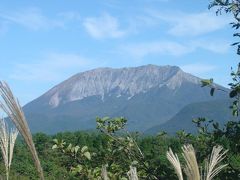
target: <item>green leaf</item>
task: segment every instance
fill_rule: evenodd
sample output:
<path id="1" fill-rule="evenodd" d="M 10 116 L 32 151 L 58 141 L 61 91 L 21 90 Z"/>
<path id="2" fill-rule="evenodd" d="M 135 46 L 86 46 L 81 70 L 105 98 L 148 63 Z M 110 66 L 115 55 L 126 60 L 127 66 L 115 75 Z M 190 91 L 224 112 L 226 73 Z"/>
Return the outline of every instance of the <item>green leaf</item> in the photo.
<path id="1" fill-rule="evenodd" d="M 233 112 L 232 110 L 233 116 L 237 117 L 238 115 L 238 110 L 234 109 Z"/>
<path id="2" fill-rule="evenodd" d="M 201 80 L 202 86 L 203 87 L 212 85 L 213 81 L 212 77 L 211 79 L 205 79 Z"/>
<path id="3" fill-rule="evenodd" d="M 58 148 L 57 144 L 56 144 L 52 146 L 52 149 L 57 149 Z"/>
<path id="4" fill-rule="evenodd" d="M 103 117 L 102 120 L 105 121 L 109 120 L 111 118 L 107 117 Z"/>
<path id="5" fill-rule="evenodd" d="M 57 144 L 58 144 L 58 139 L 53 139 L 53 142 Z"/>
<path id="6" fill-rule="evenodd" d="M 236 96 L 237 95 L 237 91 L 236 90 L 232 90 L 229 94 L 230 98 L 232 98 Z"/>
<path id="7" fill-rule="evenodd" d="M 80 147 L 79 146 L 75 146 L 74 149 L 75 153 L 77 153 Z"/>
<path id="8" fill-rule="evenodd" d="M 85 152 L 83 155 L 89 160 L 91 160 L 91 156 L 89 152 Z"/>
<path id="9" fill-rule="evenodd" d="M 163 136 L 167 134 L 167 132 L 163 131 L 160 132 L 156 135 L 159 137 Z"/>
<path id="10" fill-rule="evenodd" d="M 73 167 L 71 170 L 71 172 L 75 175 L 79 173 L 81 173 L 81 172 L 83 169 L 82 165 L 77 165 L 77 167 Z"/>
<path id="11" fill-rule="evenodd" d="M 200 119 L 196 118 L 191 121 L 194 123 L 199 123 L 199 120 Z"/>
<path id="12" fill-rule="evenodd" d="M 214 94 L 215 88 L 211 88 L 210 93 L 211 96 L 215 95 Z"/>
<path id="13" fill-rule="evenodd" d="M 82 153 L 86 152 L 88 149 L 88 147 L 87 146 L 83 146 L 81 150 Z"/>
<path id="14" fill-rule="evenodd" d="M 213 123 L 214 130 L 215 129 L 219 129 L 219 123 L 215 122 L 217 123 Z"/>
<path id="15" fill-rule="evenodd" d="M 69 151 L 71 151 L 72 147 L 72 144 L 69 144 L 66 150 Z"/>
<path id="16" fill-rule="evenodd" d="M 133 166 L 134 166 L 138 164 L 138 160 L 137 162 L 136 160 L 131 163 Z"/>

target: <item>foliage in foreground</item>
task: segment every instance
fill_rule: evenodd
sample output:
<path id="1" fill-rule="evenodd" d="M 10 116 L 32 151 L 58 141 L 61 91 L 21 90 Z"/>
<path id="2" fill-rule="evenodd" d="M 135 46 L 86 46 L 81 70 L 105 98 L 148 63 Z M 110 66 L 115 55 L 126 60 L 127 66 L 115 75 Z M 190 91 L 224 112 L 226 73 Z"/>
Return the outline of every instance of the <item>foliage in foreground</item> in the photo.
<path id="1" fill-rule="evenodd" d="M 37 170 L 40 178 L 42 180 L 44 180 L 43 170 L 42 169 L 41 164 L 32 139 L 32 135 L 29 128 L 24 114 L 21 106 L 18 100 L 19 99 L 16 99 L 7 83 L 3 82 L 0 82 L 0 97 L 1 95 L 0 104 L 0 108 L 7 116 L 11 120 L 22 136 L 30 151 Z M 7 155 L 3 155 L 4 158 Z M 7 175 L 8 173 L 8 169 L 6 173 Z M 7 177 L 8 179 L 8 174 Z"/>
<path id="2" fill-rule="evenodd" d="M 41 133 L 36 134 L 33 136 L 36 147 L 39 154 L 46 179 L 101 179 L 102 175 L 102 169 L 106 167 L 107 177 L 110 179 L 128 179 L 128 174 L 130 167 L 136 168 L 139 179 L 178 179 L 171 164 L 168 160 L 166 154 L 170 146 L 175 154 L 177 154 L 182 165 L 184 165 L 184 157 L 181 155 L 182 151 L 182 144 L 193 144 L 196 157 L 199 167 L 203 167 L 212 151 L 212 148 L 217 144 L 221 144 L 224 149 L 230 149 L 220 165 L 229 164 L 221 173 L 217 175 L 215 179 L 230 179 L 232 180 L 239 179 L 240 171 L 240 151 L 233 153 L 233 142 L 227 138 L 211 136 L 201 133 L 197 135 L 191 135 L 181 131 L 174 138 L 163 134 L 156 136 L 147 136 L 143 137 L 137 136 L 131 134 L 138 146 L 133 147 L 132 141 L 129 141 L 129 135 L 122 132 L 115 132 L 114 138 L 119 139 L 125 143 L 114 140 L 104 133 L 98 132 L 93 133 L 81 132 L 71 132 L 59 133 L 52 136 Z M 22 140 L 18 139 L 14 150 L 15 156 L 12 163 L 12 169 L 10 179 L 16 179 L 20 177 L 22 179 L 38 179 L 30 154 Z M 136 151 L 139 146 L 144 156 L 131 154 Z M 4 173 L 4 167 L 1 163 L 0 171 Z M 59 141 L 54 140 L 59 138 Z"/>
<path id="3" fill-rule="evenodd" d="M 16 128 L 12 128 L 9 132 L 8 126 L 4 119 L 0 119 L 0 144 L 1 152 L 3 159 L 5 167 L 6 175 L 6 179 L 8 180 L 9 178 L 10 169 L 13 155 L 13 153 L 15 142 L 17 138 L 18 134 L 18 130 Z"/>

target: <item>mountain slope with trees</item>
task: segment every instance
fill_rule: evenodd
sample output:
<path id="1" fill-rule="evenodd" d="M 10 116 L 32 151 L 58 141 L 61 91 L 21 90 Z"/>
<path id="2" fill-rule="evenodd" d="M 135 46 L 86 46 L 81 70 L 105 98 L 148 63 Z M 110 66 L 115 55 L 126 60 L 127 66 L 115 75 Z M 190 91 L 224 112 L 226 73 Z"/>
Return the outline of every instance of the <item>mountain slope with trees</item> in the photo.
<path id="1" fill-rule="evenodd" d="M 145 134 L 156 134 L 162 131 L 164 131 L 170 134 L 175 134 L 178 130 L 183 130 L 189 133 L 197 133 L 197 127 L 193 124 L 192 120 L 199 118 L 205 118 L 208 120 L 214 120 L 220 124 L 222 126 L 228 121 L 231 119 L 233 120 L 236 119 L 232 116 L 231 111 L 229 108 L 230 107 L 232 102 L 229 100 L 213 100 L 215 101 L 211 101 L 194 103 L 187 105 L 176 114 L 176 115 L 166 122 L 160 125 L 151 128 L 146 131 L 145 130 Z"/>

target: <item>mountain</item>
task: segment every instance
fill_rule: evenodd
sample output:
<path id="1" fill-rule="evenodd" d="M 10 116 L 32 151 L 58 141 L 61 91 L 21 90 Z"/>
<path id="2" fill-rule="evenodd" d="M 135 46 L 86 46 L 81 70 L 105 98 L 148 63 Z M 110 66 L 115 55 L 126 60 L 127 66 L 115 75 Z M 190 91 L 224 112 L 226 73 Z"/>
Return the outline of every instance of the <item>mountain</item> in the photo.
<path id="1" fill-rule="evenodd" d="M 184 130 L 189 133 L 196 133 L 197 129 L 196 125 L 192 122 L 193 119 L 200 118 L 206 118 L 206 120 L 213 120 L 217 122 L 222 126 L 228 121 L 230 120 L 234 120 L 234 118 L 231 114 L 231 110 L 229 108 L 230 104 L 231 106 L 231 101 L 226 99 L 221 99 L 219 100 L 215 100 L 211 101 L 194 103 L 187 105 L 168 121 L 160 125 L 151 128 L 146 131 L 145 130 L 145 134 L 156 134 L 162 131 L 164 131 L 170 134 L 174 134 L 179 130 Z"/>
<path id="2" fill-rule="evenodd" d="M 209 96 L 209 88 L 201 88 L 201 79 L 183 71 L 179 67 L 173 66 L 163 66 L 148 65 L 139 67 L 112 69 L 114 68 L 99 68 L 77 74 L 54 87 L 38 98 L 29 103 L 23 108 L 32 130 L 34 132 L 42 131 L 48 133 L 53 133 L 66 130 L 78 130 L 95 129 L 95 117 L 111 116 L 109 117 L 123 116 L 128 119 L 128 129 L 133 130 L 144 131 L 154 126 L 164 123 L 170 119 L 185 106 L 192 103 L 199 102 L 208 101 L 225 98 L 225 94 L 221 92 L 216 93 L 214 97 Z"/>

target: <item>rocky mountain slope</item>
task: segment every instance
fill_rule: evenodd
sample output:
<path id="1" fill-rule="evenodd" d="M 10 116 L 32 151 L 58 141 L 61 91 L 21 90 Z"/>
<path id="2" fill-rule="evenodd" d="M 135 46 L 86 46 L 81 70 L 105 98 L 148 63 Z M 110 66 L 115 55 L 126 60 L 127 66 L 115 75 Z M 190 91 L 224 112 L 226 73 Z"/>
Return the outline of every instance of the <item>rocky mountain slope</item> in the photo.
<path id="1" fill-rule="evenodd" d="M 128 126 L 129 130 L 135 130 L 144 131 L 154 126 L 164 123 L 170 119 L 186 105 L 194 102 L 211 101 L 211 100 L 225 98 L 225 94 L 219 92 L 213 97 L 209 96 L 209 88 L 201 88 L 200 83 L 200 78 L 184 72 L 179 67 L 173 66 L 163 66 L 148 65 L 139 67 L 115 69 L 109 68 L 100 68 L 80 73 L 73 76 L 51 89 L 40 97 L 29 103 L 23 108 L 28 119 L 30 126 L 34 132 L 41 131 L 51 133 L 66 130 L 71 130 L 94 129 L 96 116 L 124 116 L 129 119 Z"/>

